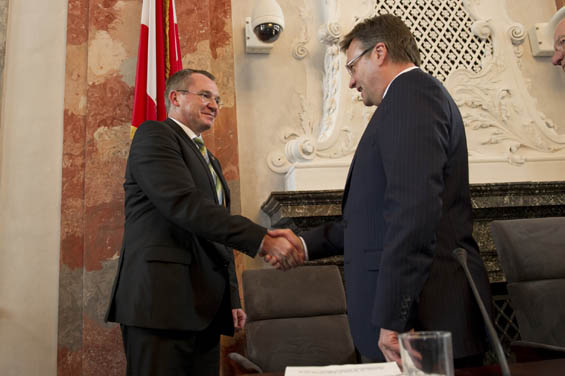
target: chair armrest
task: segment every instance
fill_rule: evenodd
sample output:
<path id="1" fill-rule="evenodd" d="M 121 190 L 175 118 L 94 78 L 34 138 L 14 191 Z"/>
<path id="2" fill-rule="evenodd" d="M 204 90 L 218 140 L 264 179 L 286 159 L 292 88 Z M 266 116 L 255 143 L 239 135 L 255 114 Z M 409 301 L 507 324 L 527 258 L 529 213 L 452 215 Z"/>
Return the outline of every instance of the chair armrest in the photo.
<path id="1" fill-rule="evenodd" d="M 512 351 L 516 356 L 516 361 L 520 363 L 525 362 L 537 361 L 561 358 L 565 358 L 565 347 L 527 341 L 513 341 L 510 346 Z"/>
<path id="2" fill-rule="evenodd" d="M 245 373 L 258 373 L 262 375 L 263 371 L 258 365 L 242 355 L 238 353 L 233 352 L 228 354 L 228 358 L 232 360 L 235 364 L 244 370 L 245 370 Z"/>

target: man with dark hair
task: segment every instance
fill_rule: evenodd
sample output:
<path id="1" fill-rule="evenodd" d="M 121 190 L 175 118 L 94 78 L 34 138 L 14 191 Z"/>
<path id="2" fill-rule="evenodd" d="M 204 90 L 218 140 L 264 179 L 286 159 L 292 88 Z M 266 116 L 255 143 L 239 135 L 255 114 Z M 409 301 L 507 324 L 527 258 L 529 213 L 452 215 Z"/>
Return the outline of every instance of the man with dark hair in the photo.
<path id="1" fill-rule="evenodd" d="M 213 75 L 205 71 L 186 69 L 173 74 L 166 86 L 168 117 L 164 122 L 148 121 L 139 126 L 132 142 L 125 175 L 125 229 L 119 264 L 105 321 L 120 322 L 127 361 L 127 375 L 176 375 L 217 376 L 219 371 L 219 334 L 233 335 L 235 328 L 243 328 L 246 319 L 239 298 L 232 247 L 250 256 L 269 254 L 271 259 L 284 269 L 302 262 L 304 256 L 285 239 L 268 236 L 266 229 L 239 215 L 229 215 L 230 193 L 218 160 L 205 148 L 201 134 L 211 128 L 222 104 Z"/>
<path id="2" fill-rule="evenodd" d="M 374 47 L 377 43 L 381 42 L 385 43 L 389 52 L 388 57 L 392 63 L 411 63 L 419 67 L 421 63 L 419 50 L 415 40 L 409 30 L 404 23 L 400 22 L 398 18 L 388 15 L 384 15 L 381 17 L 375 17 L 367 19 L 362 22 L 357 24 L 352 31 L 345 36 L 340 43 L 340 48 L 345 53 L 355 38 L 362 42 L 362 44 L 368 48 Z M 349 71 L 349 66 L 345 66 Z"/>
<path id="3" fill-rule="evenodd" d="M 452 251 L 459 247 L 467 249 L 470 268 L 485 303 L 491 309 L 488 277 L 472 233 L 471 201 L 469 192 L 467 151 L 464 125 L 459 111 L 450 95 L 439 81 L 418 68 L 420 57 L 416 43 L 407 26 L 397 16 L 380 15 L 359 23 L 343 40 L 341 46 L 347 57 L 346 67 L 351 76 L 349 86 L 359 91 L 365 106 L 378 106 L 360 140 L 349 171 L 342 204 L 342 221 L 325 225 L 303 234 L 307 258 L 314 259 L 343 253 L 349 321 L 354 342 L 364 361 L 400 361 L 397 334 L 411 330 L 446 330 L 452 333 L 455 367 L 480 365 L 485 349 L 485 333 L 482 319 L 463 270 L 452 256 Z M 298 247 L 303 243 L 287 230 L 274 230 L 269 234 L 286 237 Z"/>

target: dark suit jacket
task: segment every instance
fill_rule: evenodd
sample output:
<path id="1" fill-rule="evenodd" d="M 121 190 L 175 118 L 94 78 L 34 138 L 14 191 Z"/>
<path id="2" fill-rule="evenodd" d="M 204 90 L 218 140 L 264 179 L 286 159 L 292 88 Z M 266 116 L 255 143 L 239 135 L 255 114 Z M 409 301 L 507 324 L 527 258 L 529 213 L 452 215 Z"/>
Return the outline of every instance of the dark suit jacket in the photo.
<path id="1" fill-rule="evenodd" d="M 218 161 L 210 154 L 211 162 L 223 185 L 227 208 L 219 205 L 213 179 L 207 163 L 195 144 L 174 120 L 168 119 L 164 122 L 148 121 L 139 126 L 133 139 L 127 164 L 124 187 L 125 193 L 125 225 L 122 249 L 106 320 L 132 326 L 161 329 L 200 331 L 206 328 L 215 316 L 220 314 L 221 333 L 234 334 L 230 308 L 240 308 L 232 247 L 254 257 L 267 230 L 241 216 L 229 214 L 230 193 Z M 218 312 L 225 295 L 231 301 Z"/>
<path id="2" fill-rule="evenodd" d="M 462 247 L 469 251 L 469 265 L 485 301 L 491 303 L 487 275 L 472 234 L 471 206 L 468 183 L 468 165 L 465 132 L 461 116 L 453 100 L 440 82 L 418 69 L 399 75 L 392 83 L 387 94 L 373 116 L 360 140 L 350 168 L 343 199 L 343 221 L 316 228 L 304 236 L 311 259 L 344 252 L 344 262 L 349 321 L 355 343 L 362 354 L 371 358 L 382 357 L 377 345 L 380 327 L 401 332 L 414 328 L 418 330 L 447 330 L 452 332 L 455 358 L 468 356 L 483 352 L 485 335 L 481 318 L 463 271 L 451 254 L 453 248 Z"/>

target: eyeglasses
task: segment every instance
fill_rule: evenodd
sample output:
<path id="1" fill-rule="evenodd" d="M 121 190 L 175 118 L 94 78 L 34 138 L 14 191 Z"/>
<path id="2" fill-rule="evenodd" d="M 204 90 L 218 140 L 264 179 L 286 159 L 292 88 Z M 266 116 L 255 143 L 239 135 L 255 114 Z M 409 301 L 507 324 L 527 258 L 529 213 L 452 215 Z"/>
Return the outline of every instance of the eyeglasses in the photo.
<path id="1" fill-rule="evenodd" d="M 345 66 L 349 74 L 352 75 L 354 66 L 359 59 L 365 54 L 370 51 L 375 47 L 373 46 L 368 48 L 363 51 L 358 55 L 345 64 Z"/>
<path id="2" fill-rule="evenodd" d="M 555 42 L 554 49 L 556 51 L 565 52 L 565 36 L 562 36 L 558 38 L 559 39 Z"/>
<path id="3" fill-rule="evenodd" d="M 175 91 L 199 96 L 202 101 L 204 104 L 208 104 L 214 101 L 219 110 L 223 107 L 223 103 L 220 97 L 214 97 L 212 93 L 207 91 L 197 92 L 199 93 L 190 92 L 189 90 L 179 89 L 177 90 L 175 90 Z"/>

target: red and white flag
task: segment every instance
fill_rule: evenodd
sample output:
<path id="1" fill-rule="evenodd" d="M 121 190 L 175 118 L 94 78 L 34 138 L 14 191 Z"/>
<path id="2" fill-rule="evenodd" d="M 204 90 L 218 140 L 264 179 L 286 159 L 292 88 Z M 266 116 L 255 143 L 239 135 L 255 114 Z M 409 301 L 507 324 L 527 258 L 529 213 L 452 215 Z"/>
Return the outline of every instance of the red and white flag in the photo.
<path id="1" fill-rule="evenodd" d="M 141 28 L 138 52 L 131 134 L 132 138 L 139 124 L 147 120 L 166 120 L 166 114 L 164 93 L 166 80 L 177 71 L 182 69 L 177 20 L 174 0 L 143 0 L 141 20 Z"/>

